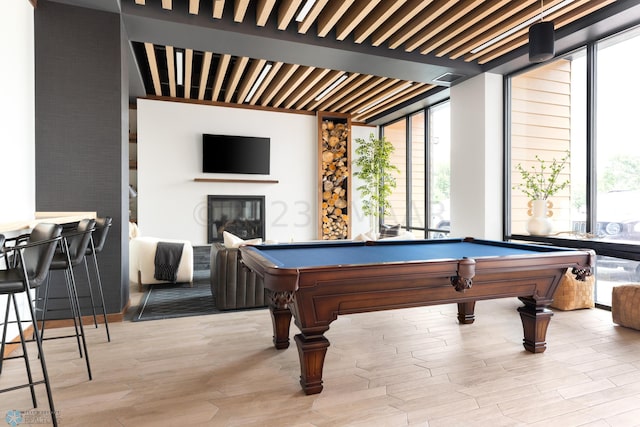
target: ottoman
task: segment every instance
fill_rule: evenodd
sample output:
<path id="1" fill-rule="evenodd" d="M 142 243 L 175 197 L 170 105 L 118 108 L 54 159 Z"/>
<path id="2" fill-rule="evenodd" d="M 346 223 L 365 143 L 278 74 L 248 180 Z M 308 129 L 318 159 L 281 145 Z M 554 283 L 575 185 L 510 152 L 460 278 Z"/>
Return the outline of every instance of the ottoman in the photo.
<path id="1" fill-rule="evenodd" d="M 613 322 L 621 326 L 640 330 L 640 285 L 622 285 L 613 287 L 612 296 L 612 314 Z"/>

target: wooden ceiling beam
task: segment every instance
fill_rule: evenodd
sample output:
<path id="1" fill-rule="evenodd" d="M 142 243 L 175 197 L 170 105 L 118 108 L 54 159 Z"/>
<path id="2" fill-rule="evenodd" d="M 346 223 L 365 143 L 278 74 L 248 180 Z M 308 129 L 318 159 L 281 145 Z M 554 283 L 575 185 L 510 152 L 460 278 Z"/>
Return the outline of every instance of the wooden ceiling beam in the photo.
<path id="1" fill-rule="evenodd" d="M 199 85 L 198 100 L 204 100 L 204 97 L 208 80 L 209 72 L 211 64 L 212 56 L 212 52 L 205 52 L 203 56 L 201 71 Z"/>
<path id="2" fill-rule="evenodd" d="M 263 59 L 256 59 L 252 60 L 248 70 L 243 77 L 239 87 L 238 94 L 237 103 L 244 103 L 247 96 L 252 87 L 256 81 L 259 75 L 263 69 L 267 61 Z"/>
<path id="3" fill-rule="evenodd" d="M 378 46 L 381 44 L 394 34 L 429 5 L 434 0 L 410 0 L 379 27 L 371 36 L 371 44 L 374 46 Z"/>
<path id="4" fill-rule="evenodd" d="M 353 6 L 349 9 L 345 15 L 341 17 L 336 26 L 336 39 L 341 41 L 345 39 L 372 11 L 380 2 L 382 0 L 357 0 Z"/>
<path id="5" fill-rule="evenodd" d="M 361 75 L 357 73 L 352 73 L 341 83 L 329 92 L 322 98 L 318 100 L 314 100 L 314 102 L 306 107 L 306 111 L 319 110 L 318 106 L 322 103 L 335 99 L 336 94 L 342 94 L 348 90 L 342 88 L 347 87 L 354 80 Z"/>
<path id="6" fill-rule="evenodd" d="M 305 35 L 309 28 L 315 23 L 317 18 L 328 2 L 328 0 L 316 0 L 314 4 L 309 12 L 306 16 L 303 21 L 298 23 L 298 32 Z"/>
<path id="7" fill-rule="evenodd" d="M 189 100 L 191 89 L 192 70 L 193 64 L 193 49 L 185 49 L 185 62 L 184 85 L 184 98 Z"/>
<path id="8" fill-rule="evenodd" d="M 176 97 L 176 82 L 175 63 L 175 59 L 174 48 L 171 46 L 166 46 L 165 49 L 168 76 L 169 90 L 169 97 Z"/>
<path id="9" fill-rule="evenodd" d="M 459 19 L 455 25 L 448 27 L 446 31 L 442 31 L 420 47 L 420 53 L 425 55 L 431 52 L 465 31 L 474 26 L 487 17 L 509 3 L 510 0 L 490 0 L 485 2 L 471 13 Z"/>
<path id="10" fill-rule="evenodd" d="M 278 30 L 285 30 L 288 26 L 294 17 L 303 0 L 283 0 L 278 9 L 277 26 Z"/>
<path id="11" fill-rule="evenodd" d="M 352 109 L 353 114 L 363 114 L 370 111 L 375 110 L 401 96 L 415 87 L 416 83 L 412 82 L 400 81 L 380 92 L 365 103 L 357 106 L 353 106 Z"/>
<path id="12" fill-rule="evenodd" d="M 212 17 L 215 19 L 221 19 L 223 15 L 225 0 L 210 0 L 213 2 L 212 13 Z"/>
<path id="13" fill-rule="evenodd" d="M 514 33 L 479 51 L 465 55 L 464 60 L 468 62 L 473 61 L 481 57 L 488 58 L 493 58 L 497 57 L 496 53 L 501 52 L 507 52 L 505 49 L 512 50 L 528 42 L 528 27 L 525 27 Z M 577 0 L 561 9 L 561 11 L 557 11 L 552 14 L 545 17 L 545 20 L 551 20 L 561 14 L 563 14 L 580 6 L 590 1 L 591 0 Z M 523 39 L 524 35 L 527 40 L 520 43 L 514 42 L 518 39 Z M 535 14 L 532 18 L 536 18 Z"/>
<path id="14" fill-rule="evenodd" d="M 481 20 L 480 22 L 469 28 L 464 30 L 461 34 L 447 42 L 440 48 L 434 52 L 437 57 L 442 57 L 449 54 L 457 48 L 474 39 L 489 30 L 495 25 L 496 21 L 504 20 L 507 13 L 516 14 L 528 7 L 537 2 L 537 0 L 518 0 L 516 1 L 509 1 L 508 4 Z"/>
<path id="15" fill-rule="evenodd" d="M 482 65 L 526 45 L 528 29 L 523 26 L 513 34 L 501 36 L 508 29 L 539 19 L 541 0 L 316 0 L 304 20 L 294 24 L 299 33 L 316 32 L 318 37 L 334 37 L 336 41 L 351 40 L 356 43 L 363 43 L 439 57 L 446 56 L 456 62 L 460 58 L 467 62 Z M 339 62 L 329 60 L 323 67 L 313 61 L 302 60 L 314 67 L 275 62 L 247 104 L 306 111 L 321 110 L 347 113 L 358 119 L 378 117 L 390 108 L 434 87 L 426 83 L 415 83 L 408 89 L 402 89 L 408 80 L 421 81 L 424 75 L 409 71 L 400 73 L 386 67 L 364 70 L 375 74 L 349 73 L 348 77 L 321 100 L 314 99 L 341 76 L 346 74 Z M 198 98 L 203 99 L 206 93 L 209 76 L 212 80 L 211 99 L 216 102 L 232 102 L 242 104 L 253 87 L 269 58 L 258 52 L 237 58 L 225 53 L 212 63 L 214 53 L 184 49 L 184 64 L 177 64 L 175 54 L 178 48 L 144 43 L 140 60 L 148 62 L 152 84 L 146 89 L 150 95 L 176 97 L 180 89 L 176 77 L 179 66 L 184 68 L 184 99 L 195 97 L 193 89 L 199 79 Z M 211 0 L 213 19 L 223 19 L 225 7 L 229 13 L 225 20 L 229 25 L 252 25 L 246 20 L 255 18 L 254 28 L 269 26 L 269 18 L 280 31 L 288 31 L 305 0 L 229 0 Z M 615 0 L 576 0 L 546 17 L 558 29 L 611 4 Z M 201 14 L 200 0 L 184 0 L 180 9 L 173 9 L 174 0 L 134 0 L 137 4 L 188 16 Z M 544 0 L 544 10 L 551 9 L 563 0 Z M 155 58 L 162 48 L 166 58 Z M 194 67 L 195 62 L 199 62 L 202 54 L 202 66 Z M 460 65 L 452 67 L 463 71 L 466 66 Z M 213 63 L 217 70 L 210 70 Z"/>
<path id="16" fill-rule="evenodd" d="M 448 57 L 456 59 L 468 54 L 476 48 L 481 46 L 485 43 L 499 36 L 508 30 L 540 14 L 540 4 L 536 1 L 528 7 L 520 12 L 508 17 L 503 17 L 501 21 L 494 22 L 492 26 L 484 32 L 468 42 L 453 51 Z M 563 0 L 549 0 L 549 8 Z"/>
<path id="17" fill-rule="evenodd" d="M 386 78 L 385 80 L 368 89 L 365 93 L 360 94 L 358 97 L 353 99 L 349 102 L 338 108 L 338 112 L 345 112 L 345 113 L 359 110 L 375 103 L 380 99 L 384 98 L 385 94 L 390 93 L 399 88 L 404 84 L 411 84 L 397 79 L 392 79 Z"/>
<path id="18" fill-rule="evenodd" d="M 249 0 L 235 0 L 234 7 L 234 21 L 239 23 L 243 22 L 249 5 Z"/>
<path id="19" fill-rule="evenodd" d="M 343 0 L 336 2 L 330 3 L 320 14 L 317 21 L 317 33 L 318 37 L 325 37 L 333 28 L 336 24 L 343 16 L 351 6 L 355 0 Z"/>
<path id="20" fill-rule="evenodd" d="M 308 66 L 301 66 L 281 88 L 273 102 L 273 107 L 279 107 L 289 96 L 294 90 L 298 89 L 299 85 L 308 77 L 310 73 L 314 71 L 315 67 Z"/>
<path id="21" fill-rule="evenodd" d="M 311 88 L 300 99 L 294 108 L 298 110 L 302 109 L 313 100 L 324 90 L 328 87 L 340 77 L 346 73 L 342 71 L 330 71 L 319 81 Z"/>
<path id="22" fill-rule="evenodd" d="M 436 87 L 435 85 L 431 85 L 420 83 L 404 91 L 384 102 L 375 108 L 359 114 L 352 115 L 352 120 L 357 121 L 365 121 L 382 113 L 386 110 L 394 107 L 412 99 Z"/>
<path id="23" fill-rule="evenodd" d="M 385 0 L 384 3 L 375 8 L 372 13 L 367 16 L 356 28 L 354 32 L 354 42 L 359 44 L 364 42 L 368 37 L 394 14 L 407 0 Z"/>
<path id="24" fill-rule="evenodd" d="M 333 97 L 326 97 L 322 102 L 317 108 L 318 110 L 323 111 L 327 111 L 332 110 L 334 105 L 339 103 L 347 96 L 351 94 L 364 84 L 375 77 L 371 75 L 360 75 L 348 84 L 344 86 L 340 92 L 335 94 Z"/>
<path id="25" fill-rule="evenodd" d="M 553 21 L 556 30 L 577 20 L 591 13 L 596 10 L 614 2 L 616 0 L 578 0 L 555 12 L 544 18 L 548 21 Z M 528 43 L 528 28 L 526 28 L 495 45 L 488 51 L 479 52 L 475 54 L 465 56 L 465 61 L 469 61 L 478 60 L 478 64 L 483 64 L 499 57 Z"/>
<path id="26" fill-rule="evenodd" d="M 231 55 L 227 54 L 221 54 L 218 61 L 218 65 L 215 72 L 214 80 L 213 84 L 211 100 L 214 101 L 218 101 L 222 88 L 225 76 L 231 59 Z"/>
<path id="27" fill-rule="evenodd" d="M 390 37 L 387 46 L 392 49 L 395 49 L 408 40 L 415 34 L 426 28 L 431 28 L 431 24 L 443 13 L 456 3 L 443 0 L 437 0 L 412 19 Z"/>
<path id="28" fill-rule="evenodd" d="M 267 106 L 270 102 L 289 79 L 300 66 L 295 64 L 284 64 L 280 71 L 271 84 L 266 90 L 265 94 L 264 99 L 261 99 L 261 106 Z"/>
<path id="29" fill-rule="evenodd" d="M 303 96 L 305 96 L 311 92 L 313 87 L 325 77 L 331 70 L 327 69 L 320 69 L 316 68 L 313 72 L 309 74 L 308 78 L 303 81 L 299 86 L 299 90 L 295 91 L 286 99 L 284 103 L 284 107 L 288 109 L 292 108 Z"/>
<path id="30" fill-rule="evenodd" d="M 331 107 L 333 111 L 341 111 L 344 106 L 352 102 L 353 100 L 358 99 L 379 85 L 381 85 L 388 80 L 386 77 L 373 77 L 350 94 L 344 97 L 334 104 L 333 103 Z"/>
<path id="31" fill-rule="evenodd" d="M 147 57 L 147 59 L 152 77 L 152 79 L 154 90 L 156 96 L 162 96 L 162 92 L 161 87 L 158 67 L 155 52 L 155 46 L 151 43 L 144 43 L 145 50 Z"/>
<path id="32" fill-rule="evenodd" d="M 404 46 L 405 51 L 410 52 L 416 49 L 438 34 L 445 32 L 449 28 L 455 28 L 457 21 L 470 13 L 482 4 L 483 0 L 477 0 L 473 1 L 466 1 L 459 3 L 454 7 L 447 10 L 435 19 L 427 26 L 408 39 Z"/>
<path id="33" fill-rule="evenodd" d="M 230 103 L 232 99 L 244 71 L 248 63 L 249 59 L 248 57 L 236 57 L 234 65 L 226 87 L 225 88 L 225 95 L 224 102 Z M 237 100 L 238 104 L 243 101 Z"/>
<path id="34" fill-rule="evenodd" d="M 274 0 L 259 0 L 256 9 L 256 25 L 260 27 L 266 26 L 265 25 L 275 5 L 276 1 Z"/>
<path id="35" fill-rule="evenodd" d="M 189 14 L 198 15 L 199 11 L 199 6 L 200 0 L 189 0 Z"/>

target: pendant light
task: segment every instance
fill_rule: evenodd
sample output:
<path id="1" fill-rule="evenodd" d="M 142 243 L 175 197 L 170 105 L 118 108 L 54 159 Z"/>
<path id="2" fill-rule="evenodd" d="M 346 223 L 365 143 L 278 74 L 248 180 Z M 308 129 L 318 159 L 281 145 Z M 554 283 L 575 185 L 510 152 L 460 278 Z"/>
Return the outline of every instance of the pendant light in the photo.
<path id="1" fill-rule="evenodd" d="M 541 0 L 541 21 L 530 26 L 529 29 L 529 61 L 537 63 L 546 61 L 554 57 L 555 53 L 555 40 L 554 23 L 551 21 L 543 21 L 543 8 L 544 10 L 543 0 Z"/>

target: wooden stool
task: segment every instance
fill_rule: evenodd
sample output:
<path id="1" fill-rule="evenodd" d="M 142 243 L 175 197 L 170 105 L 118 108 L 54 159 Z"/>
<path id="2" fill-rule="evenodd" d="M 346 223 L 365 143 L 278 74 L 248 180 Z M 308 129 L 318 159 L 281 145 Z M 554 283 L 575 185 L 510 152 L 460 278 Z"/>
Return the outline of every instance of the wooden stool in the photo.
<path id="1" fill-rule="evenodd" d="M 574 275 L 569 268 L 562 278 L 554 295 L 554 299 L 551 307 L 562 310 L 571 310 L 587 308 L 594 308 L 594 286 L 595 280 L 594 276 L 587 276 L 583 282 L 576 279 Z"/>
<path id="2" fill-rule="evenodd" d="M 622 285 L 613 287 L 612 296 L 612 314 L 613 322 L 621 326 L 640 330 L 640 285 Z"/>

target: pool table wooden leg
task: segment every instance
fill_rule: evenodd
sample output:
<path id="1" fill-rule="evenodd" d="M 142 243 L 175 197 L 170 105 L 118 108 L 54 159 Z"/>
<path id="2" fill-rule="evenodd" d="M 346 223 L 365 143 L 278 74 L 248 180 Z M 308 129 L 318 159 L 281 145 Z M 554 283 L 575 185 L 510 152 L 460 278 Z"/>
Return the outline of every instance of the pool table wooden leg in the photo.
<path id="1" fill-rule="evenodd" d="M 296 334 L 295 339 L 299 354 L 301 371 L 300 382 L 303 390 L 307 395 L 320 393 L 323 388 L 323 382 L 322 378 L 324 361 L 329 342 L 323 335 L 315 335 L 309 338 L 306 337 L 302 334 Z"/>
<path id="2" fill-rule="evenodd" d="M 546 332 L 553 312 L 547 308 L 548 304 L 544 304 L 529 297 L 518 297 L 526 305 L 518 308 L 522 321 L 524 333 L 523 345 L 527 351 L 534 353 L 543 353 L 546 349 Z"/>
<path id="3" fill-rule="evenodd" d="M 461 324 L 472 324 L 475 319 L 474 308 L 475 310 L 475 301 L 468 301 L 470 302 L 458 303 L 458 319 Z"/>
<path id="4" fill-rule="evenodd" d="M 288 306 L 292 299 L 292 293 L 288 292 L 275 292 L 269 291 L 270 302 L 269 307 L 272 319 L 273 333 L 273 342 L 276 349 L 285 349 L 289 347 L 289 333 L 292 314 Z"/>

